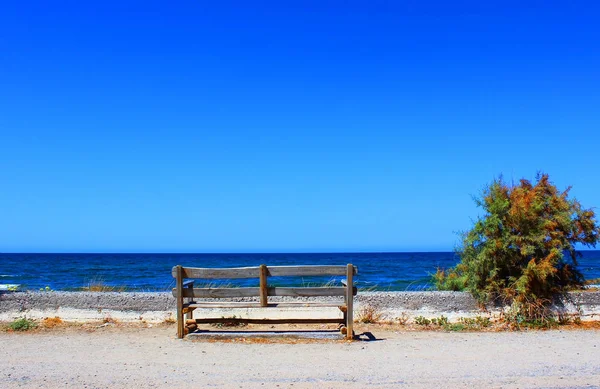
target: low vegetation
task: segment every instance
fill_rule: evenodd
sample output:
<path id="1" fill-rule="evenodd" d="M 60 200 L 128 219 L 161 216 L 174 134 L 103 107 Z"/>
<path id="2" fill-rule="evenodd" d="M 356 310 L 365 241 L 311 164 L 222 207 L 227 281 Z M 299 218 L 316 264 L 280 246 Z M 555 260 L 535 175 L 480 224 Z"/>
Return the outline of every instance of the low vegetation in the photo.
<path id="1" fill-rule="evenodd" d="M 356 317 L 356 321 L 360 323 L 371 324 L 381 323 L 385 318 L 385 314 L 381 310 L 379 306 L 371 304 L 363 304 L 359 309 Z"/>
<path id="2" fill-rule="evenodd" d="M 33 320 L 25 318 L 19 318 L 9 324 L 7 328 L 11 331 L 28 331 L 37 327 L 37 323 Z"/>
<path id="3" fill-rule="evenodd" d="M 416 325 L 423 326 L 428 326 L 431 324 L 431 320 L 426 318 L 422 316 L 418 316 L 414 318 L 414 322 Z"/>
<path id="4" fill-rule="evenodd" d="M 243 327 L 247 326 L 247 324 L 236 320 L 238 318 L 234 315 L 230 317 L 223 317 L 221 318 L 225 320 L 223 322 L 215 323 L 211 323 L 210 325 L 217 328 L 230 327 Z"/>
<path id="5" fill-rule="evenodd" d="M 117 286 L 109 285 L 105 284 L 102 280 L 93 280 L 88 283 L 88 285 L 82 288 L 83 291 L 94 292 L 124 292 L 128 289 L 124 286 Z"/>
<path id="6" fill-rule="evenodd" d="M 490 327 L 492 324 L 491 319 L 487 317 L 477 316 L 473 318 L 460 317 L 457 322 L 451 322 L 446 316 L 442 315 L 438 317 L 429 319 L 422 316 L 418 316 L 414 318 L 415 325 L 435 329 L 440 329 L 448 331 L 475 331 L 484 329 Z"/>
<path id="7" fill-rule="evenodd" d="M 402 314 L 397 318 L 397 322 L 401 325 L 403 326 L 407 324 L 409 320 L 409 316 L 406 312 L 402 312 Z"/>
<path id="8" fill-rule="evenodd" d="M 64 323 L 60 317 L 54 317 L 52 318 L 48 317 L 50 318 L 45 318 L 42 322 L 42 326 L 45 328 L 55 328 L 55 327 L 63 325 Z"/>
<path id="9" fill-rule="evenodd" d="M 517 184 L 508 184 L 499 178 L 484 190 L 480 198 L 475 199 L 477 205 L 484 210 L 484 215 L 477 220 L 471 230 L 463 234 L 462 244 L 457 251 L 462 261 L 454 268 L 449 270 L 438 270 L 434 278 L 438 290 L 467 290 L 483 304 L 499 304 L 511 307 L 504 317 L 507 322 L 519 325 L 552 325 L 556 315 L 548 310 L 555 296 L 583 286 L 583 277 L 577 269 L 577 259 L 580 254 L 576 250 L 577 245 L 594 247 L 600 238 L 600 231 L 593 209 L 584 209 L 577 200 L 569 198 L 569 189 L 561 192 L 550 182 L 548 174 L 539 174 L 535 183 L 523 179 Z"/>
<path id="10" fill-rule="evenodd" d="M 118 320 L 109 315 L 105 316 L 102 321 L 104 323 L 102 324 L 114 325 L 118 324 Z"/>

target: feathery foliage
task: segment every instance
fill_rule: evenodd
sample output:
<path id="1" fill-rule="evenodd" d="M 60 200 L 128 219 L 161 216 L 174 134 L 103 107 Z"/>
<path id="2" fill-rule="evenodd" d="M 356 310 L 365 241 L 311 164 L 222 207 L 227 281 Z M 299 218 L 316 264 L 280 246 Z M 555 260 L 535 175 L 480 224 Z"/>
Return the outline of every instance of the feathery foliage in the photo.
<path id="1" fill-rule="evenodd" d="M 462 260 L 455 268 L 448 271 L 439 270 L 435 276 L 436 287 L 441 290 L 468 290 L 482 303 L 493 301 L 500 298 L 517 306 L 520 313 L 526 317 L 538 315 L 540 310 L 531 313 L 531 306 L 537 306 L 542 301 L 550 301 L 553 295 L 563 292 L 569 288 L 582 285 L 583 277 L 577 269 L 577 258 L 576 243 L 594 248 L 600 237 L 600 228 L 596 222 L 594 210 L 584 209 L 576 199 L 568 199 L 569 188 L 561 192 L 551 183 L 547 174 L 538 174 L 535 184 L 523 178 L 518 184 L 508 185 L 501 177 L 486 188 L 480 198 L 475 199 L 477 205 L 485 211 L 484 216 L 478 219 L 471 230 L 463 234 L 462 246 L 457 250 Z"/>

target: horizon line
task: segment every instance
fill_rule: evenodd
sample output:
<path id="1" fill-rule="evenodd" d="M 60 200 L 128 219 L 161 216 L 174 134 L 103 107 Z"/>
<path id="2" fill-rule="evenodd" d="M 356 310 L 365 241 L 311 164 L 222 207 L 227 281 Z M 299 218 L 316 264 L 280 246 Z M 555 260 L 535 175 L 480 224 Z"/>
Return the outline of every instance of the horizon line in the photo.
<path id="1" fill-rule="evenodd" d="M 0 251 L 0 255 L 9 254 L 96 254 L 101 255 L 120 254 L 143 255 L 141 254 L 154 255 L 246 255 L 250 254 L 255 255 L 275 255 L 280 254 L 284 255 L 295 254 L 395 254 L 399 253 L 406 254 L 431 253 L 458 253 L 454 250 L 439 250 L 425 251 L 419 250 L 417 251 L 267 251 L 263 252 L 253 251 L 245 252 L 241 251 L 231 252 L 172 252 L 155 252 L 145 251 L 135 252 L 131 251 L 121 252 L 114 251 L 108 252 L 91 251 L 73 252 L 25 252 L 4 252 Z M 592 248 L 577 249 L 576 251 L 600 251 L 600 249 Z"/>

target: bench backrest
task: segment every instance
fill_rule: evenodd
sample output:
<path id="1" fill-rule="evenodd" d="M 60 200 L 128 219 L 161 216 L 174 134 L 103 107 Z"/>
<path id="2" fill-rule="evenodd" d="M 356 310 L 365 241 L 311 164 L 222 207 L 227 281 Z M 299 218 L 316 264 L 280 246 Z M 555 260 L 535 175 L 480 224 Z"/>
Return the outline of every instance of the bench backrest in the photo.
<path id="1" fill-rule="evenodd" d="M 267 277 L 298 276 L 346 276 L 349 281 L 349 285 L 353 288 L 352 295 L 356 294 L 356 290 L 353 286 L 351 281 L 357 272 L 357 268 L 351 264 L 344 266 L 337 265 L 299 266 L 270 266 L 262 265 L 254 267 L 224 268 L 199 268 L 175 266 L 172 271 L 172 275 L 177 281 L 176 286 L 173 290 L 173 295 L 189 298 L 220 298 L 243 297 L 261 297 L 261 303 L 266 303 L 267 296 L 296 296 L 300 297 L 329 296 L 347 296 L 347 286 L 339 287 L 332 286 L 314 287 L 267 287 Z M 260 287 L 210 288 L 183 288 L 183 279 L 238 279 L 240 278 L 259 278 Z"/>

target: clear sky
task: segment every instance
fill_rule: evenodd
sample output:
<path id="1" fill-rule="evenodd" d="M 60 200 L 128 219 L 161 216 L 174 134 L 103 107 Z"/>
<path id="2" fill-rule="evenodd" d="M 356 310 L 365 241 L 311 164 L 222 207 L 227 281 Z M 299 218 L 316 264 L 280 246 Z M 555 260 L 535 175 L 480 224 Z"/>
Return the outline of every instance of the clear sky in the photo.
<path id="1" fill-rule="evenodd" d="M 599 156 L 600 142 L 600 8 L 592 2 L 422 1 L 249 1 L 131 2 L 117 1 L 3 2 L 0 27 L 0 252 L 172 252 L 451 251 L 457 242 L 456 231 L 467 229 L 478 212 L 471 198 L 501 172 L 507 179 L 532 178 L 542 169 L 561 189 L 573 184 L 572 194 L 587 207 L 600 206 Z"/>

